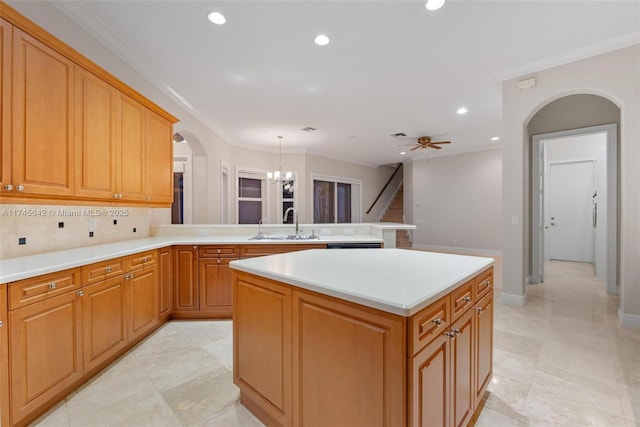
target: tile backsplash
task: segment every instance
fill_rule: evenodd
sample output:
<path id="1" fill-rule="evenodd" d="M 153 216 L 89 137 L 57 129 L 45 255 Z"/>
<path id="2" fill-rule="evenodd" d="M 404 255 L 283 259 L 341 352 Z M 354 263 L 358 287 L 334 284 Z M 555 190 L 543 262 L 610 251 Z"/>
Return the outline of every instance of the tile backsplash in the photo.
<path id="1" fill-rule="evenodd" d="M 66 206 L 54 205 L 15 205 L 1 204 L 0 209 L 0 259 L 5 259 L 53 251 L 148 237 L 150 232 L 152 209 L 143 207 Z"/>

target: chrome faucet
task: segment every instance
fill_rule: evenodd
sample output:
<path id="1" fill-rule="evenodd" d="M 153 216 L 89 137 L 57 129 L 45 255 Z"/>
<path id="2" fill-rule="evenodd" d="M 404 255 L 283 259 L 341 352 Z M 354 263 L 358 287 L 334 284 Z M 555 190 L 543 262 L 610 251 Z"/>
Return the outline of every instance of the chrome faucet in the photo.
<path id="1" fill-rule="evenodd" d="M 298 235 L 299 233 L 298 214 L 296 209 L 292 207 L 289 207 L 285 212 L 283 217 L 283 221 L 286 221 L 289 213 L 291 211 L 293 211 L 294 215 L 295 229 L 295 234 Z"/>
<path id="2" fill-rule="evenodd" d="M 261 218 L 258 223 L 259 227 L 258 234 L 259 238 L 263 236 L 262 232 L 261 231 L 261 224 L 268 223 L 269 221 L 267 219 L 263 218 Z"/>

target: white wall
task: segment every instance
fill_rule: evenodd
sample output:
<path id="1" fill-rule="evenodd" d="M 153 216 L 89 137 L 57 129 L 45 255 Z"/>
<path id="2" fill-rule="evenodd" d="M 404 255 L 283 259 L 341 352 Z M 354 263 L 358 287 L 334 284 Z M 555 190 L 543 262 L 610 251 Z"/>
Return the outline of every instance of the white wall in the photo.
<path id="1" fill-rule="evenodd" d="M 538 84 L 535 88 L 524 91 L 517 91 L 518 78 L 503 82 L 503 247 L 504 259 L 503 302 L 521 304 L 526 302 L 524 283 L 528 273 L 525 268 L 525 253 L 529 247 L 528 230 L 523 226 L 529 218 L 527 197 L 528 179 L 528 168 L 525 161 L 529 148 L 529 139 L 525 128 L 533 115 L 545 105 L 554 100 L 571 94 L 586 93 L 600 95 L 613 101 L 621 110 L 620 143 L 620 251 L 621 318 L 625 324 L 634 324 L 640 327 L 640 271 L 638 264 L 640 253 L 640 170 L 637 166 L 640 162 L 640 100 L 638 94 L 640 83 L 640 44 L 536 73 L 522 77 L 536 76 Z"/>
<path id="2" fill-rule="evenodd" d="M 464 154 L 440 157 L 412 162 L 411 178 L 406 177 L 405 182 L 411 179 L 412 195 L 412 221 L 417 227 L 413 235 L 413 246 L 427 249 L 452 248 L 469 249 L 483 253 L 500 252 L 502 248 L 501 230 L 502 202 L 501 191 L 502 169 L 502 150 L 487 150 Z M 408 184 L 406 188 L 408 195 L 410 189 Z"/>

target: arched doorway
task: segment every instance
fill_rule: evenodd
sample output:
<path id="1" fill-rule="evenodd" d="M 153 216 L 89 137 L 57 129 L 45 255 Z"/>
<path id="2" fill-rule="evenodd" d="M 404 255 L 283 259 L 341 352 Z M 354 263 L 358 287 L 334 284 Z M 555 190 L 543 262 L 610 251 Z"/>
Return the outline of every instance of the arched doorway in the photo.
<path id="1" fill-rule="evenodd" d="M 544 280 L 544 266 L 553 250 L 549 244 L 554 238 L 582 250 L 585 245 L 594 245 L 589 256 L 573 259 L 593 263 L 606 281 L 608 294 L 619 294 L 618 265 L 619 242 L 618 223 L 618 183 L 619 179 L 618 162 L 618 132 L 620 120 L 620 110 L 612 101 L 597 95 L 581 94 L 562 97 L 545 105 L 532 117 L 527 126 L 530 144 L 530 171 L 529 175 L 530 199 L 530 249 L 531 283 L 539 283 Z M 560 200 L 573 198 L 582 192 L 584 200 L 578 200 L 563 204 L 578 213 L 574 217 L 566 209 L 562 211 L 563 219 L 557 218 L 558 204 L 549 194 L 559 193 L 561 189 L 552 190 L 553 176 L 558 174 L 561 169 L 570 174 L 555 183 L 563 185 Z M 546 157 L 547 149 L 561 142 L 565 148 L 565 162 L 552 162 Z M 600 155 L 587 149 L 587 141 L 592 141 L 600 134 L 604 152 Z M 577 231 L 589 239 L 580 240 L 580 235 L 567 233 L 567 229 L 581 221 L 586 224 Z M 579 178 L 575 176 L 580 169 L 587 175 Z M 577 187 L 592 186 L 583 192 Z M 576 187 L 566 183 L 574 180 Z M 571 255 L 563 259 L 572 260 Z M 598 184 L 596 175 L 601 177 Z M 583 182 L 591 180 L 592 184 Z M 551 212 L 550 205 L 556 213 Z"/>

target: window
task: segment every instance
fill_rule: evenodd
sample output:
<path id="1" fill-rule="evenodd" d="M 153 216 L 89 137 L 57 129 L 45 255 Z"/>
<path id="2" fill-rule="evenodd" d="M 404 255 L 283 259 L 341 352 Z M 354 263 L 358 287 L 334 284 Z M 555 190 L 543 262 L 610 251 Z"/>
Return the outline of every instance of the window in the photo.
<path id="1" fill-rule="evenodd" d="M 314 223 L 348 223 L 360 221 L 360 207 L 361 193 L 360 195 L 361 182 L 357 180 L 352 180 L 340 178 L 320 177 L 313 178 L 313 215 Z"/>
<path id="2" fill-rule="evenodd" d="M 290 180 L 287 184 L 283 183 L 282 186 L 282 215 L 279 215 L 282 217 L 288 208 L 295 207 L 294 198 L 294 180 Z M 289 214 L 285 220 L 282 220 L 284 224 L 294 224 L 294 215 Z"/>
<path id="3" fill-rule="evenodd" d="M 265 179 L 260 174 L 244 172 L 239 172 L 238 177 L 238 224 L 256 224 L 264 217 L 265 207 Z"/>

